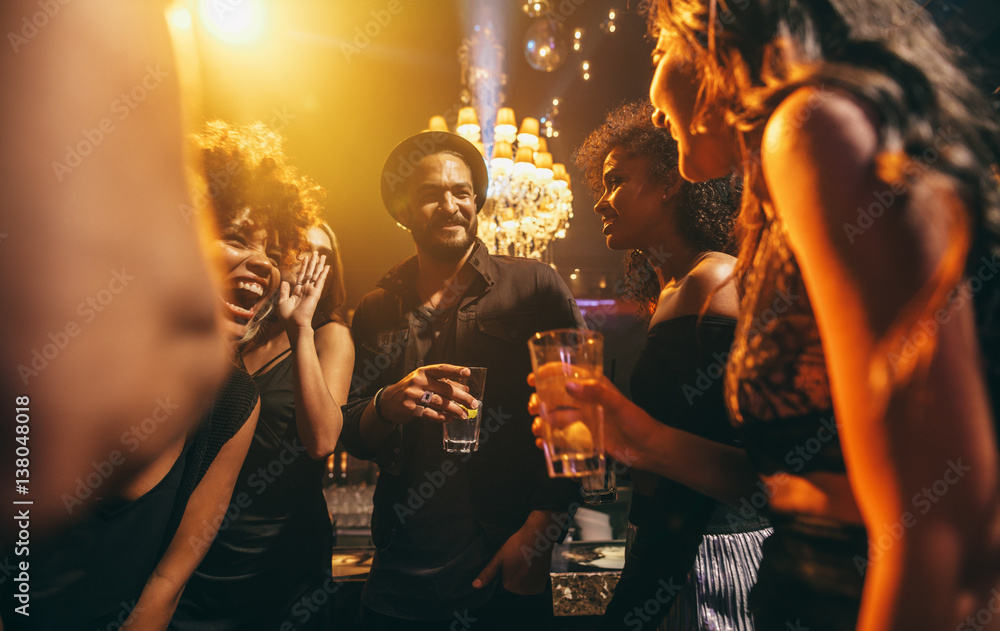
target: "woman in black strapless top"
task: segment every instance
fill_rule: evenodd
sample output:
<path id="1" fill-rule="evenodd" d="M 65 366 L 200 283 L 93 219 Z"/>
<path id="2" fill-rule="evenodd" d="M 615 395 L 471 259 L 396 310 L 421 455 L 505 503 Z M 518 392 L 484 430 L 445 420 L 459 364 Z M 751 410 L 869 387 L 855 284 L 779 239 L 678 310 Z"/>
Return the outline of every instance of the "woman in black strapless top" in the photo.
<path id="1" fill-rule="evenodd" d="M 758 629 L 806 628 L 827 631 L 998 628 L 1000 619 L 989 606 L 1000 584 L 998 453 L 989 392 L 997 392 L 997 314 L 998 192 L 991 168 L 1000 158 L 1000 135 L 993 113 L 960 70 L 929 18 L 917 4 L 898 0 L 792 0 L 788 2 L 693 0 L 660 0 L 652 12 L 659 34 L 651 92 L 656 122 L 679 140 L 681 175 L 694 182 L 716 177 L 739 163 L 745 170 L 745 198 L 740 220 L 741 249 L 736 270 L 742 298 L 740 319 L 726 377 L 727 403 L 758 477 L 758 490 L 747 484 L 746 463 L 738 454 L 711 449 L 686 433 L 663 431 L 605 387 L 594 383 L 572 388 L 604 404 L 610 420 L 609 444 L 666 476 L 692 476 L 682 462 L 695 458 L 710 464 L 691 485 L 769 509 L 775 533 L 766 543 L 752 603 Z"/>
<path id="2" fill-rule="evenodd" d="M 579 148 L 575 157 L 597 201 L 595 210 L 603 219 L 608 248 L 629 249 L 627 281 L 629 295 L 651 319 L 648 335 L 631 376 L 633 400 L 661 423 L 731 446 L 737 442 L 725 410 L 721 377 L 732 341 L 738 300 L 730 279 L 734 258 L 726 253 L 740 197 L 732 178 L 697 184 L 683 181 L 677 171 L 677 146 L 667 133 L 652 126 L 652 108 L 647 102 L 620 106 Z M 632 469 L 633 493 L 629 517 L 626 560 L 622 575 L 601 624 L 601 629 L 655 629 L 660 626 L 679 631 L 709 628 L 740 630 L 753 629 L 745 600 L 759 563 L 761 543 L 771 532 L 755 512 L 743 515 L 685 486 L 640 469 Z M 656 602 L 655 612 L 645 605 Z"/>

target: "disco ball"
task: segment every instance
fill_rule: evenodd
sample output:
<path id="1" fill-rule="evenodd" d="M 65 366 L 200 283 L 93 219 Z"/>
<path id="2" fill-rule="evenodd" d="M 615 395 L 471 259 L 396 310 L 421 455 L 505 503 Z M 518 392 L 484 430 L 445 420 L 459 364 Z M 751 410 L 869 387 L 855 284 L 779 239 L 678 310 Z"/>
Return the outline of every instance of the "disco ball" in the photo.
<path id="1" fill-rule="evenodd" d="M 567 56 L 569 48 L 568 40 L 561 24 L 552 22 L 545 17 L 534 22 L 526 31 L 524 44 L 526 61 L 535 69 L 540 71 L 551 72 L 560 66 Z"/>

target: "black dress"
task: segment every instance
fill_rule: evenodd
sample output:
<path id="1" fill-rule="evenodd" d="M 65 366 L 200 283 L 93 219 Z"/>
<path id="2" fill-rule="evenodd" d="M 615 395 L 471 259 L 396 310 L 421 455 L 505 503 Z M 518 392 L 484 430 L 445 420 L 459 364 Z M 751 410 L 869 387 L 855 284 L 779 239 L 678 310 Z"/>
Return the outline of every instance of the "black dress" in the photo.
<path id="1" fill-rule="evenodd" d="M 717 623 L 722 628 L 745 629 L 750 625 L 744 594 L 756 575 L 760 542 L 768 533 L 767 522 L 754 511 L 745 515 L 669 479 L 659 478 L 652 496 L 634 495 L 629 517 L 630 538 L 634 535 L 619 584 L 601 622 L 601 629 L 655 629 L 671 610 L 669 629 L 706 629 Z M 630 386 L 634 402 L 664 424 L 725 444 L 737 444 L 723 401 L 723 377 L 736 322 L 733 318 L 690 315 L 662 321 L 652 326 L 632 373 Z M 705 534 L 724 535 L 712 544 L 715 552 L 701 551 L 707 563 L 699 566 L 688 581 Z"/>
<path id="2" fill-rule="evenodd" d="M 225 519 L 212 546 L 188 584 L 169 628 L 180 630 L 248 630 L 290 628 L 298 629 L 328 629 L 327 605 L 335 588 L 330 578 L 332 530 L 322 490 L 324 463 L 310 458 L 297 433 L 294 404 L 294 354 L 288 349 L 253 375 L 261 396 L 261 411 L 252 444 L 242 468 Z"/>
<path id="3" fill-rule="evenodd" d="M 847 474 L 835 422 L 824 355 L 813 312 L 799 270 L 780 223 L 773 217 L 764 232 L 751 270 L 726 377 L 726 400 L 742 440 L 758 472 L 767 475 L 782 473 L 799 476 L 814 472 Z M 846 631 L 855 629 L 864 579 L 863 565 L 867 557 L 866 529 L 859 524 L 771 511 L 770 518 L 775 532 L 764 544 L 764 554 L 751 602 L 758 630 L 786 629 L 789 622 L 817 631 Z"/>
<path id="4" fill-rule="evenodd" d="M 150 576 L 173 538 L 191 495 L 225 443 L 239 431 L 253 410 L 258 396 L 249 375 L 240 368 L 234 368 L 218 393 L 211 410 L 202 420 L 196 433 L 163 479 L 141 497 L 130 501 L 101 496 L 102 488 L 96 483 L 92 488 L 98 498 L 85 516 L 56 535 L 32 546 L 30 558 L 31 585 L 30 618 L 11 611 L 16 604 L 10 590 L 16 588 L 12 581 L 1 581 L 3 622 L 6 629 L 57 629 L 65 631 L 119 628 L 134 608 Z M 10 555 L 8 559 L 16 565 L 22 558 Z M 123 448 L 126 461 L 129 453 Z"/>

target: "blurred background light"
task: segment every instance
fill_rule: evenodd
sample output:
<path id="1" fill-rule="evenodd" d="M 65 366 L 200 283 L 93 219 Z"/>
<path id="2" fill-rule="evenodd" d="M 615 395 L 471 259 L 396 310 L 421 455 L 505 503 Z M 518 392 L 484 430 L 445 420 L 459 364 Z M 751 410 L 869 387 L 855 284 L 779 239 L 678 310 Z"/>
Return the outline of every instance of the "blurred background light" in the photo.
<path id="1" fill-rule="evenodd" d="M 173 6 L 168 11 L 168 21 L 171 26 L 178 29 L 190 29 L 192 25 L 192 17 L 190 12 L 186 7 L 180 6 Z"/>
<path id="2" fill-rule="evenodd" d="M 264 33 L 267 21 L 266 10 L 262 0 L 199 0 L 199 13 L 206 28 L 214 37 L 228 44 L 250 44 L 258 42 Z"/>

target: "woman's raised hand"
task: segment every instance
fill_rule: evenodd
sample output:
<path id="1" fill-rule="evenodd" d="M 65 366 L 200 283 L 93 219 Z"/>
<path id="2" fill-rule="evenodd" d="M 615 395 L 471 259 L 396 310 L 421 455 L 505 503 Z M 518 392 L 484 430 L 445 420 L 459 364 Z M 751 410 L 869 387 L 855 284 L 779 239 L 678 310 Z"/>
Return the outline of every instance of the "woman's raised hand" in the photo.
<path id="1" fill-rule="evenodd" d="M 311 328 L 313 315 L 321 295 L 330 266 L 325 265 L 326 256 L 315 252 L 302 254 L 296 267 L 294 285 L 285 280 L 281 284 L 278 306 L 280 319 L 286 327 Z"/>

